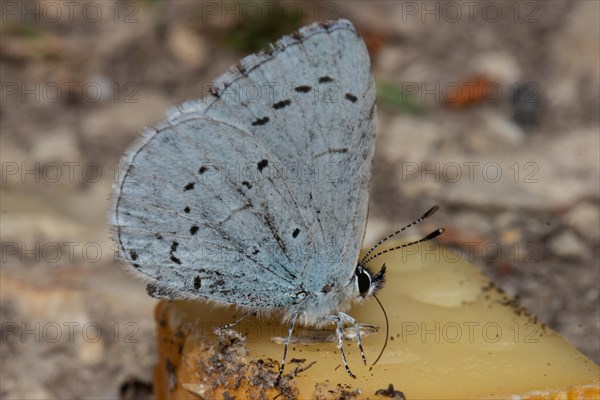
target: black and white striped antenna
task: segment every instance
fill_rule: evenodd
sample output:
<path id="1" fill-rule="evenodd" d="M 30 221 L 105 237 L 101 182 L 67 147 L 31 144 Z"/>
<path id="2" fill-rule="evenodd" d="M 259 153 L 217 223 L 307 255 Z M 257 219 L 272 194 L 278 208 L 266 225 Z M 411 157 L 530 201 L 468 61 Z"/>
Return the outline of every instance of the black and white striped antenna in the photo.
<path id="1" fill-rule="evenodd" d="M 391 251 L 406 247 L 426 241 L 434 238 L 444 232 L 444 229 L 439 229 L 431 233 L 425 237 L 419 240 L 389 249 L 382 252 L 378 253 L 373 256 L 369 257 L 379 246 L 391 238 L 407 229 L 420 223 L 427 218 L 434 214 L 440 207 L 436 205 L 431 208 L 426 212 L 419 218 L 411 223 L 398 230 L 382 239 L 370 249 L 360 261 L 359 264 L 364 264 L 381 255 Z"/>

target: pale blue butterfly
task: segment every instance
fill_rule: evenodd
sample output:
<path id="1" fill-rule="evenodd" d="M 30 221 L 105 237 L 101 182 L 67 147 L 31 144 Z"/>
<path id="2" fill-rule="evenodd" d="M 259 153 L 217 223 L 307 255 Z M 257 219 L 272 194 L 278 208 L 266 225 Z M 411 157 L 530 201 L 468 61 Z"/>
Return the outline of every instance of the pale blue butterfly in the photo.
<path id="1" fill-rule="evenodd" d="M 374 295 L 384 282 L 385 266 L 374 274 L 365 265 L 383 252 L 357 260 L 365 231 L 375 134 L 375 86 L 367 49 L 351 23 L 345 19 L 332 22 L 313 24 L 281 39 L 267 51 L 246 57 L 215 81 L 207 97 L 198 101 L 190 101 L 168 111 L 166 121 L 144 132 L 143 136 L 127 153 L 123 161 L 129 167 L 115 186 L 111 217 L 114 233 L 121 257 L 149 282 L 148 291 L 153 297 L 199 299 L 219 304 L 233 304 L 250 313 L 278 312 L 290 325 L 279 376 L 283 371 L 289 340 L 295 323 L 320 327 L 334 322 L 345 369 L 352 376 L 342 348 L 342 328 L 345 323 L 353 324 L 364 361 L 358 322 L 346 313 L 352 303 Z M 427 240 L 439 234 L 438 230 L 422 240 Z M 415 223 L 432 214 L 435 207 Z"/>

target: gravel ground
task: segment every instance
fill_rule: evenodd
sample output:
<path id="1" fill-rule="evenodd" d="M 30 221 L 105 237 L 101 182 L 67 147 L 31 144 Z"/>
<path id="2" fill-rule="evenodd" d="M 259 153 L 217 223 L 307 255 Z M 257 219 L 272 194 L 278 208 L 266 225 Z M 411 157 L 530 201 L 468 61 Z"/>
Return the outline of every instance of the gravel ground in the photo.
<path id="1" fill-rule="evenodd" d="M 262 4 L 262 8 L 237 3 L 167 1 L 121 2 L 3 2 L 0 47 L 2 98 L 0 113 L 2 177 L 1 363 L 1 398 L 149 398 L 154 351 L 152 300 L 145 295 L 144 285 L 128 276 L 116 262 L 105 219 L 111 184 L 119 172 L 118 159 L 143 127 L 159 122 L 166 107 L 204 95 L 211 80 L 242 56 L 310 21 L 343 17 L 351 19 L 367 40 L 379 89 L 378 133 L 367 238 L 367 245 L 413 219 L 435 203 L 442 207 L 437 215 L 413 233 L 418 236 L 440 225 L 449 229 L 439 242 L 459 250 L 511 295 L 595 362 L 600 363 L 600 256 L 599 3 L 594 1 L 485 2 L 469 8 L 463 2 L 339 2 Z"/>

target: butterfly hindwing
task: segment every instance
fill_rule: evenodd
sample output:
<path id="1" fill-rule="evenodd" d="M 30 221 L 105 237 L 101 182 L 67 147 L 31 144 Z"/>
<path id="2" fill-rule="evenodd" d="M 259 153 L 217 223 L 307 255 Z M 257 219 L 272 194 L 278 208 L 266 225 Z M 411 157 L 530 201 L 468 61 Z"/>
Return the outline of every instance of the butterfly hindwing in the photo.
<path id="1" fill-rule="evenodd" d="M 168 124 L 153 132 L 132 151 L 130 163 L 136 167 L 124 177 L 116 203 L 115 224 L 117 239 L 125 256 L 138 272 L 159 282 L 164 291 L 171 292 L 174 297 L 200 297 L 222 302 L 234 302 L 242 305 L 265 306 L 283 305 L 293 301 L 297 277 L 312 259 L 311 237 L 294 235 L 295 229 L 309 230 L 285 184 L 280 178 L 269 175 L 266 165 L 277 162 L 256 138 L 226 123 L 201 116 L 173 125 Z"/>

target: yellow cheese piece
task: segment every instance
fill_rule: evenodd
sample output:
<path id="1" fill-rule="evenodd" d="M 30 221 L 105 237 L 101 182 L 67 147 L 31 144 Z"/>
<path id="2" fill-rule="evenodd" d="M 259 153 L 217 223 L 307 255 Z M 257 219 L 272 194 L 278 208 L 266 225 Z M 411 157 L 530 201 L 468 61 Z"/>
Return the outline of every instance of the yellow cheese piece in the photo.
<path id="1" fill-rule="evenodd" d="M 389 317 L 389 339 L 385 350 L 375 367 L 370 365 L 377 357 L 385 341 L 385 321 L 383 313 L 374 299 L 354 306 L 349 313 L 361 323 L 379 326 L 378 331 L 364 327 L 363 345 L 369 365 L 364 367 L 355 340 L 346 339 L 344 345 L 349 364 L 357 379 L 346 375 L 336 343 L 324 341 L 335 337 L 332 331 L 321 333 L 301 328 L 295 332 L 296 341 L 290 344 L 285 377 L 278 388 L 271 387 L 284 351 L 280 339 L 286 335 L 288 327 L 272 319 L 246 318 L 234 328 L 243 336 L 231 332 L 214 335 L 213 328 L 234 321 L 241 315 L 239 311 L 216 308 L 199 302 L 173 301 L 159 303 L 156 312 L 158 325 L 159 361 L 155 371 L 155 395 L 162 399 L 247 399 L 260 398 L 339 399 L 382 399 L 401 398 L 400 391 L 408 399 L 600 399 L 600 368 L 496 288 L 478 269 L 447 249 L 435 249 L 429 244 L 417 252 L 392 252 L 377 258 L 372 266 L 376 271 L 384 262 L 387 266 L 386 286 L 377 293 Z"/>

